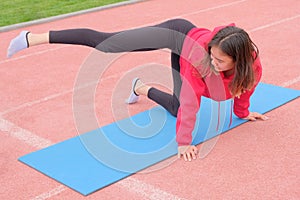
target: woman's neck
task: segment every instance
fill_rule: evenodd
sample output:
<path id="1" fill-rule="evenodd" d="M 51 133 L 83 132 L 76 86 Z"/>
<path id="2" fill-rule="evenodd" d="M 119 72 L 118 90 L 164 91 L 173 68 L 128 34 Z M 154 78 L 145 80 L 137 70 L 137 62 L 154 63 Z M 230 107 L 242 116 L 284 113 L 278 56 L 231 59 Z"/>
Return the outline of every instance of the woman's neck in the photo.
<path id="1" fill-rule="evenodd" d="M 231 69 L 226 71 L 223 71 L 224 76 L 227 77 L 228 77 L 234 74 L 234 68 Z"/>

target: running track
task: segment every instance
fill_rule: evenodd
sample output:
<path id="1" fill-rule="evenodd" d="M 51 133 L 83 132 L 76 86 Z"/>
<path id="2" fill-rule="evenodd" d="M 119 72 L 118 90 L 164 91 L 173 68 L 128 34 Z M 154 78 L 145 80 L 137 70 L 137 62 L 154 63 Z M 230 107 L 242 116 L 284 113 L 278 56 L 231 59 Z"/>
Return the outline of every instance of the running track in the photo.
<path id="1" fill-rule="evenodd" d="M 204 158 L 188 163 L 178 160 L 153 172 L 139 173 L 85 197 L 17 161 L 18 157 L 75 136 L 77 132 L 72 112 L 72 97 L 77 74 L 84 61 L 90 54 L 92 50 L 86 47 L 77 47 L 66 45 L 48 45 L 32 48 L 22 52 L 10 59 L 6 59 L 6 50 L 10 40 L 18 34 L 21 29 L 0 33 L 0 144 L 1 160 L 0 164 L 1 176 L 0 199 L 192 199 L 300 199 L 300 167 L 300 136 L 300 98 L 266 114 L 271 118 L 265 122 L 246 123 L 230 131 L 219 138 L 213 150 Z M 154 24 L 171 18 L 184 17 L 197 25 L 210 28 L 232 22 L 248 31 L 260 50 L 263 67 L 262 82 L 300 90 L 300 63 L 299 59 L 300 49 L 300 0 L 255 0 L 219 0 L 209 1 L 187 0 L 183 1 L 165 0 L 151 0 L 95 12 L 23 28 L 37 33 L 47 31 L 67 28 L 84 27 L 108 31 L 115 31 Z M 95 93 L 97 114 L 108 113 L 105 116 L 101 115 L 100 126 L 109 123 L 116 119 L 110 111 L 112 94 L 120 87 L 120 98 L 124 100 L 129 90 L 131 77 L 137 75 L 128 72 L 135 66 L 139 66 L 144 63 L 158 63 L 167 67 L 170 61 L 165 50 L 134 55 L 129 55 L 111 67 L 101 79 L 101 84 Z M 117 109 L 128 109 L 131 115 L 155 105 L 143 98 L 138 105 L 128 107 L 123 104 L 113 105 Z M 170 81 L 158 73 L 156 77 L 168 89 Z M 154 81 L 153 76 L 142 75 L 147 82 Z M 118 84 L 121 79 L 128 84 Z"/>

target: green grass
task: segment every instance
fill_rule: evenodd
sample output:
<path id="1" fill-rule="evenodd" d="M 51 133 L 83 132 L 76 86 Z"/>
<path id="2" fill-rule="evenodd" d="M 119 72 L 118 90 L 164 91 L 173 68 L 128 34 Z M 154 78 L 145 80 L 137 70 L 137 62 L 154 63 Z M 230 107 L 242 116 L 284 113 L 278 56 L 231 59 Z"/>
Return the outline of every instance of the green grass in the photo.
<path id="1" fill-rule="evenodd" d="M 1 0 L 0 5 L 0 27 L 14 24 L 24 22 L 26 22 L 38 19 L 54 16 L 82 10 L 101 6 L 119 2 L 126 1 L 127 0 Z"/>

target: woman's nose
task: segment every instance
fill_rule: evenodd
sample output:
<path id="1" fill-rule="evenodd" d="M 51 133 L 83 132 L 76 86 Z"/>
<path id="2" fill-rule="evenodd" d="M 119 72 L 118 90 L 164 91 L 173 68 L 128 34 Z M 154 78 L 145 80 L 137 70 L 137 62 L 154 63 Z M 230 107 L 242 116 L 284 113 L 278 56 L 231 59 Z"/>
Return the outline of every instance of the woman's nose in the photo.
<path id="1" fill-rule="evenodd" d="M 214 60 L 213 58 L 211 62 L 213 66 L 217 66 L 217 65 Z"/>

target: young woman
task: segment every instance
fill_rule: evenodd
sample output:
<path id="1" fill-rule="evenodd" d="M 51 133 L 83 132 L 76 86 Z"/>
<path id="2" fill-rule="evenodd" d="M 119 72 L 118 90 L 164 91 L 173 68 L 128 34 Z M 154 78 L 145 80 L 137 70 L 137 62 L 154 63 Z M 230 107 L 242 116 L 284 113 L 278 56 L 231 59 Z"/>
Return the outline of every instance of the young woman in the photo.
<path id="1" fill-rule="evenodd" d="M 196 158 L 198 152 L 196 147 L 191 145 L 192 139 L 192 133 L 200 105 L 201 96 L 205 96 L 218 101 L 229 99 L 233 99 L 234 103 L 233 110 L 236 115 L 241 118 L 253 121 L 257 119 L 267 120 L 267 116 L 254 112 L 249 112 L 249 99 L 253 92 L 261 77 L 262 69 L 258 56 L 258 50 L 255 44 L 251 40 L 248 34 L 242 29 L 238 28 L 233 24 L 226 26 L 216 27 L 213 31 L 203 28 L 198 28 L 189 21 L 182 19 L 174 19 L 152 26 L 112 33 L 99 32 L 88 29 L 73 29 L 57 31 L 52 31 L 41 34 L 34 34 L 27 31 L 22 31 L 17 37 L 12 40 L 8 49 L 8 58 L 26 48 L 46 43 L 56 43 L 82 45 L 89 46 L 103 52 L 114 52 L 147 51 L 167 48 L 171 50 L 171 62 L 174 88 L 173 89 L 173 94 L 168 94 L 145 84 L 137 78 L 133 82 L 132 93 L 128 99 L 128 103 L 135 103 L 138 99 L 139 95 L 145 95 L 150 99 L 161 105 L 173 115 L 177 117 L 176 130 L 176 140 L 178 144 L 178 157 L 183 156 L 184 160 L 189 161 Z"/>

